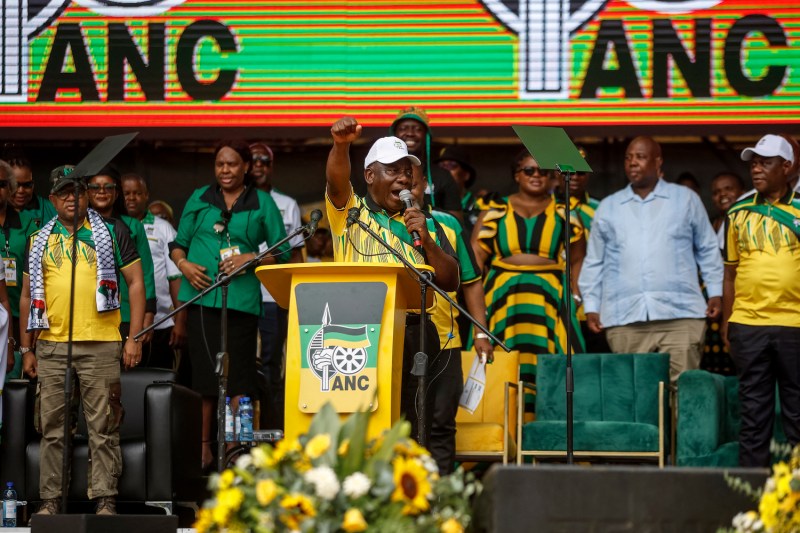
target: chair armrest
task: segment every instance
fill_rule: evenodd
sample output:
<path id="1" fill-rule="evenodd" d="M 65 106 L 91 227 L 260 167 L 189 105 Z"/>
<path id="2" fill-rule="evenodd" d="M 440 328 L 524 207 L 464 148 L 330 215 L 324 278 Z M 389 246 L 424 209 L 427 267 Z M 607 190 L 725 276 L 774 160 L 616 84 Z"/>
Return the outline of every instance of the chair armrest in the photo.
<path id="1" fill-rule="evenodd" d="M 691 370 L 683 373 L 679 379 L 677 398 L 677 448 L 676 452 L 677 464 L 681 465 L 684 459 L 710 455 L 722 445 L 721 438 L 721 426 L 725 408 L 724 387 L 712 374 L 701 370 Z"/>
<path id="2" fill-rule="evenodd" d="M 503 437 L 504 441 L 503 446 L 503 464 L 506 465 L 508 461 L 508 455 L 515 452 L 511 452 L 510 431 L 509 432 L 510 419 L 510 388 L 517 389 L 519 397 L 519 393 L 520 387 L 518 383 L 510 382 L 505 382 L 504 387 L 504 406 L 503 429 Z M 513 442 L 514 446 L 516 446 L 516 442 Z"/>
<path id="3" fill-rule="evenodd" d="M 20 499 L 25 499 L 29 497 L 25 491 L 26 467 L 26 452 L 27 444 L 35 433 L 33 422 L 33 406 L 35 398 L 35 387 L 29 380 L 11 380 L 4 386 L 2 395 L 3 413 L 2 442 L 0 446 L 0 472 L 2 472 L 2 480 L 14 482 Z"/>
<path id="4" fill-rule="evenodd" d="M 200 395 L 185 387 L 172 383 L 156 383 L 147 387 L 145 399 L 147 462 L 147 498 L 151 501 L 166 501 L 180 499 L 192 500 L 202 493 L 204 485 L 201 479 L 202 415 L 202 399 Z"/>

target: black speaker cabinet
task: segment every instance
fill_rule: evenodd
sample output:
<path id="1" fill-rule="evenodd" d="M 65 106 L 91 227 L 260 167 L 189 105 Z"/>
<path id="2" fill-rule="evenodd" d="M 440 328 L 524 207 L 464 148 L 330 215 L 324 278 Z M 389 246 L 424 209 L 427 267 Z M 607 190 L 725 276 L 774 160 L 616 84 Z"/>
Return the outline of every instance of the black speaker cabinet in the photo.
<path id="1" fill-rule="evenodd" d="M 484 477 L 484 491 L 476 504 L 476 530 L 481 532 L 524 533 L 620 533 L 625 532 L 648 533 L 713 533 L 720 527 L 730 527 L 732 518 L 739 512 L 756 508 L 756 503 L 728 487 L 723 477 L 723 469 L 592 466 L 565 466 L 547 466 L 495 467 Z M 729 472 L 743 478 L 757 488 L 762 487 L 768 473 L 765 469 L 734 469 Z"/>
<path id="2" fill-rule="evenodd" d="M 178 526 L 178 517 L 173 515 L 129 515 L 97 516 L 93 514 L 62 514 L 46 516 L 33 515 L 31 522 L 31 533 L 142 533 L 176 533 Z"/>

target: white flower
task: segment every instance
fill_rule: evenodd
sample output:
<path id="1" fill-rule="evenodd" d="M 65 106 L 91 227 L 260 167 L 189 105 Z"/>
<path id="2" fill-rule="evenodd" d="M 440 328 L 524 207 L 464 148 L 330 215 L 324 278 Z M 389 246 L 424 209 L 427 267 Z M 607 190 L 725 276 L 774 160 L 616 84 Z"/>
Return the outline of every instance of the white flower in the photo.
<path id="1" fill-rule="evenodd" d="M 429 473 L 434 474 L 438 474 L 439 472 L 438 466 L 434 459 L 429 455 L 423 455 L 419 457 L 424 467 Z"/>
<path id="2" fill-rule="evenodd" d="M 267 454 L 261 447 L 255 447 L 250 450 L 250 455 L 252 459 L 252 463 L 255 467 L 260 468 L 266 465 L 267 461 Z"/>
<path id="3" fill-rule="evenodd" d="M 369 490 L 371 486 L 371 481 L 366 475 L 360 472 L 356 472 L 345 478 L 343 485 L 343 489 L 346 495 L 353 499 L 358 498 L 366 494 Z"/>
<path id="4" fill-rule="evenodd" d="M 253 458 L 248 454 L 244 454 L 237 459 L 236 463 L 236 467 L 240 469 L 246 469 L 253 464 Z"/>
<path id="5" fill-rule="evenodd" d="M 325 500 L 332 500 L 338 493 L 340 489 L 340 485 L 335 473 L 329 466 L 320 466 L 307 471 L 304 475 L 305 481 L 313 485 L 317 496 Z"/>

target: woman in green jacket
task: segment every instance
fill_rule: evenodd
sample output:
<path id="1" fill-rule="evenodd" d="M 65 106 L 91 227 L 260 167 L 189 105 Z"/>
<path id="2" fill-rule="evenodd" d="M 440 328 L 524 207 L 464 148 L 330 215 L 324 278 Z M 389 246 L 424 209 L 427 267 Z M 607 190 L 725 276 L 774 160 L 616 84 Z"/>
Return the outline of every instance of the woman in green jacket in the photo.
<path id="1" fill-rule="evenodd" d="M 250 177 L 251 157 L 249 146 L 242 141 L 223 141 L 216 147 L 214 164 L 216 183 L 195 190 L 184 207 L 175 240 L 170 244 L 171 258 L 183 275 L 179 296 L 183 303 L 211 285 L 219 274 L 228 274 L 286 236 L 281 215 L 270 195 L 252 186 Z M 227 393 L 235 410 L 240 396 L 256 394 L 256 363 L 258 320 L 261 309 L 260 285 L 252 267 L 231 279 L 228 291 L 228 344 L 229 364 Z M 188 309 L 189 349 L 192 367 L 192 388 L 203 396 L 203 443 L 202 462 L 206 468 L 213 463 L 211 432 L 218 392 L 218 381 L 215 371 L 215 356 L 220 350 L 221 289 L 217 288 L 201 298 Z M 261 260 L 260 266 L 288 261 L 290 245 L 287 241 L 273 253 Z"/>

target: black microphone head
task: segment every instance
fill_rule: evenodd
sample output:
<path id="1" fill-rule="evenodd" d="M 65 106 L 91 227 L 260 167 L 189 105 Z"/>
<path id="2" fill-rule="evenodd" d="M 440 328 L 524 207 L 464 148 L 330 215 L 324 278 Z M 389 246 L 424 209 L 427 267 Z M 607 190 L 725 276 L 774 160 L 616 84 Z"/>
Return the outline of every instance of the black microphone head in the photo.
<path id="1" fill-rule="evenodd" d="M 408 208 L 413 207 L 414 197 L 410 190 L 406 189 L 400 190 L 399 197 L 401 201 L 403 201 L 407 209 Z"/>
<path id="2" fill-rule="evenodd" d="M 310 220 L 306 227 L 306 231 L 309 238 L 314 235 L 317 229 L 322 216 L 321 210 L 316 209 L 311 212 L 310 216 Z"/>
<path id="3" fill-rule="evenodd" d="M 358 207 L 353 207 L 348 210 L 348 215 L 346 223 L 348 228 L 355 223 L 359 216 L 360 210 Z"/>

